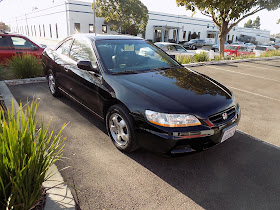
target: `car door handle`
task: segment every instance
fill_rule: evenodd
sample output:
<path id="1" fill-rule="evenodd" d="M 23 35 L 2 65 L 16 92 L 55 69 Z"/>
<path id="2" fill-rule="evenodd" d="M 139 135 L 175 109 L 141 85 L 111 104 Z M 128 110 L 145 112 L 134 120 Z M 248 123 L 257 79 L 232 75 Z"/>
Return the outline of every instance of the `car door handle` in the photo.
<path id="1" fill-rule="evenodd" d="M 67 73 L 69 70 L 69 69 L 64 67 L 64 69 Z"/>
<path id="2" fill-rule="evenodd" d="M 16 52 L 16 54 L 23 54 L 23 52 Z"/>

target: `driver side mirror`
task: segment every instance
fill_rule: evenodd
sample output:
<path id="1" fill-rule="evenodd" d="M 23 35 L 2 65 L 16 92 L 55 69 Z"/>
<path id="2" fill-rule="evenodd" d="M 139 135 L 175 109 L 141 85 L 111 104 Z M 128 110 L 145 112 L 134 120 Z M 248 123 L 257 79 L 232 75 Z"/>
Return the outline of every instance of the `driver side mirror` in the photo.
<path id="1" fill-rule="evenodd" d="M 84 61 L 80 60 L 82 61 L 78 61 L 77 66 L 79 69 L 90 71 L 95 73 L 99 73 L 97 66 L 98 65 L 92 65 L 91 61 Z"/>

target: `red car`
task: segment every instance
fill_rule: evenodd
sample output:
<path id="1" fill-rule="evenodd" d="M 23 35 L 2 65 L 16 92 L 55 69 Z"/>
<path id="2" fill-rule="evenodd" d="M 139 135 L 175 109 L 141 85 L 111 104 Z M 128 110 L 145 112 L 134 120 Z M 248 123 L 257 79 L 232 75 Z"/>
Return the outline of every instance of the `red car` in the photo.
<path id="1" fill-rule="evenodd" d="M 226 45 L 224 52 L 226 52 L 230 55 L 240 56 L 241 55 L 245 55 L 254 54 L 254 52 L 252 50 L 245 46 L 237 45 L 228 45 L 227 47 Z"/>
<path id="2" fill-rule="evenodd" d="M 4 63 L 5 59 L 8 59 L 17 54 L 29 53 L 39 57 L 41 58 L 44 47 L 39 44 L 36 43 L 25 36 L 24 35 L 16 34 L 9 33 L 0 31 L 0 63 Z"/>

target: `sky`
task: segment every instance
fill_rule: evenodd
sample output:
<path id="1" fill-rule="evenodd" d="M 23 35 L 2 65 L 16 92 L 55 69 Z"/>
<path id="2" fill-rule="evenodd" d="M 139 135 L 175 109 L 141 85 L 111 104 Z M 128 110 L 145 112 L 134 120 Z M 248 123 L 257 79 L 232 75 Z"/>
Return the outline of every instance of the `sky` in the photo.
<path id="1" fill-rule="evenodd" d="M 21 14 L 24 12 L 31 12 L 32 7 L 36 6 L 40 8 L 39 9 L 54 1 L 63 1 L 61 0 L 3 0 L 0 4 L 0 21 L 4 21 L 8 19 L 12 15 L 17 14 Z M 191 16 L 192 12 L 188 11 L 183 7 L 177 7 L 176 0 L 141 0 L 147 7 L 149 11 L 161 12 L 165 13 Z M 245 19 L 239 23 L 239 26 L 244 26 L 244 23 L 250 19 L 254 20 L 258 16 L 260 17 L 261 25 L 261 29 L 269 30 L 273 34 L 280 33 L 280 24 L 276 24 L 277 20 L 280 19 L 280 9 L 274 11 L 270 11 L 264 10 L 259 12 Z M 193 15 L 193 17 L 208 19 L 210 18 L 205 16 L 198 12 Z M 92 0 L 81 0 L 87 2 L 92 2 Z M 15 11 L 12 13 L 9 11 Z"/>

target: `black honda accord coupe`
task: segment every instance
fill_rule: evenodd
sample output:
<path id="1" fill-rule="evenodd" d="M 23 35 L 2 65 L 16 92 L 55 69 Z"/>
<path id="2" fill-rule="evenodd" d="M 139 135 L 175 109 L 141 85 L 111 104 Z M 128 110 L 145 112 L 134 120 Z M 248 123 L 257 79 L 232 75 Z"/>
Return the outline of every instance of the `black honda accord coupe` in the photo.
<path id="1" fill-rule="evenodd" d="M 205 75 L 184 67 L 156 46 L 138 37 L 83 34 L 79 34 L 68 37 L 58 44 L 54 49 L 46 48 L 42 58 L 44 70 L 47 77 L 50 91 L 53 96 L 66 95 L 105 121 L 108 133 L 116 147 L 123 152 L 131 152 L 141 147 L 164 153 L 180 153 L 204 150 L 216 144 L 221 143 L 234 135 L 240 118 L 240 109 L 234 98 L 233 93 L 223 85 Z"/>

